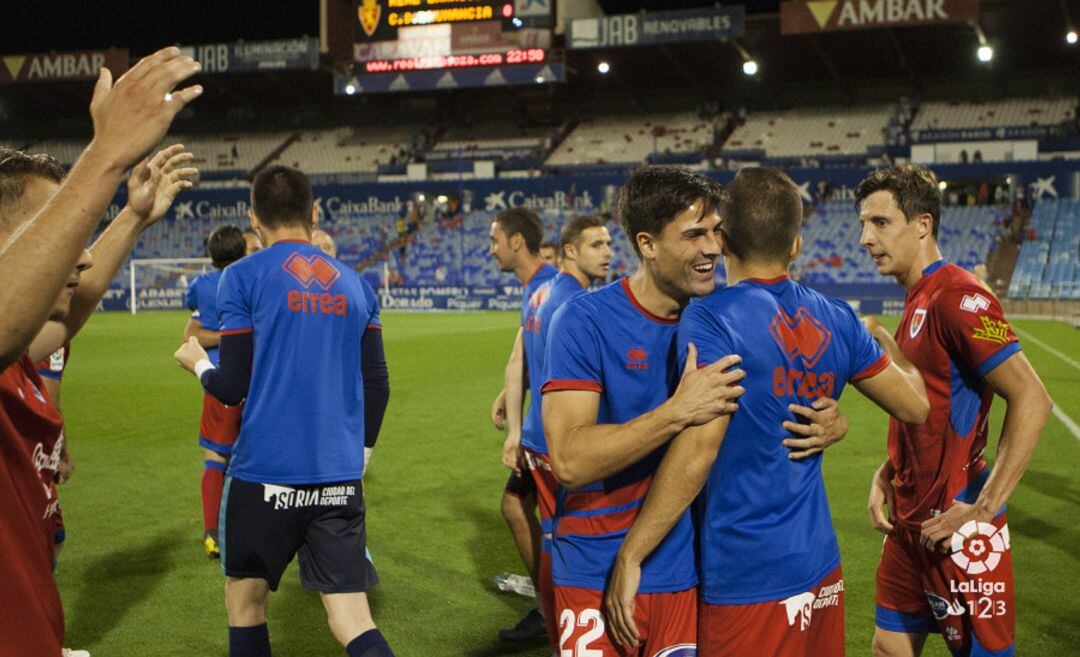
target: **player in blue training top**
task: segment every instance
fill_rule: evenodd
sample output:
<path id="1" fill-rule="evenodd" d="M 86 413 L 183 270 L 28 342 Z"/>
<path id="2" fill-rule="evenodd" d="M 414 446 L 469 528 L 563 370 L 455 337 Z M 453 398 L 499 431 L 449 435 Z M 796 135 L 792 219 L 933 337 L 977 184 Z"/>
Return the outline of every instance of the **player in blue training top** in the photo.
<path id="1" fill-rule="evenodd" d="M 546 294 L 545 284 L 556 275 L 557 270 L 540 256 L 539 250 L 543 236 L 542 224 L 537 214 L 525 208 L 513 208 L 497 213 L 491 226 L 489 253 L 495 260 L 501 272 L 514 272 L 523 287 L 522 307 L 520 327 L 504 373 L 504 388 L 494 403 L 493 420 L 497 428 L 507 430 L 502 457 L 504 465 L 512 470 L 501 499 L 501 512 L 510 529 L 520 555 L 533 581 L 537 583 L 541 545 L 541 529 L 536 513 L 536 493 L 531 477 L 522 473 L 521 442 L 523 429 L 539 423 L 538 406 L 533 401 L 524 418 L 522 412 L 525 392 L 534 375 L 526 362 L 527 349 L 535 343 L 538 310 Z M 541 609 L 533 608 L 512 628 L 500 630 L 499 637 L 508 641 L 532 640 L 546 634 L 545 621 Z"/>
<path id="2" fill-rule="evenodd" d="M 792 436 L 802 435 L 794 409 L 814 420 L 811 405 L 820 398 L 838 398 L 848 381 L 891 414 L 914 420 L 924 418 L 929 406 L 920 376 L 908 361 L 891 361 L 846 302 L 831 299 L 790 280 L 785 273 L 801 247 L 802 204 L 797 186 L 782 172 L 764 167 L 742 170 L 727 188 L 727 197 L 721 207 L 724 262 L 729 286 L 687 307 L 679 329 L 679 348 L 683 358 L 700 366 L 718 362 L 728 353 L 742 354 L 745 391 L 735 413 L 683 432 L 671 442 L 642 510 L 621 549 L 607 601 L 616 633 L 632 644 L 642 626 L 634 627 L 632 592 L 647 582 L 641 571 L 676 536 L 686 508 L 702 488 L 698 511 L 698 542 L 701 572 L 698 652 L 699 656 L 835 657 L 844 655 L 843 590 L 839 549 L 831 521 L 822 474 L 820 448 L 808 453 L 789 453 L 782 425 Z"/>
<path id="3" fill-rule="evenodd" d="M 560 485 L 553 522 L 552 569 L 558 614 L 560 652 L 604 656 L 692 654 L 696 633 L 697 582 L 690 517 L 685 515 L 674 534 L 645 565 L 638 607 L 640 624 L 647 628 L 640 648 L 628 654 L 613 643 L 600 610 L 602 593 L 622 538 L 636 516 L 667 442 L 687 426 L 704 423 L 733 410 L 741 371 L 722 372 L 739 361 L 734 355 L 707 369 L 690 368 L 681 378 L 674 355 L 679 314 L 690 299 L 713 290 L 715 264 L 719 255 L 717 206 L 722 189 L 708 178 L 683 168 L 660 166 L 636 170 L 621 191 L 618 211 L 641 262 L 634 275 L 565 302 L 553 317 L 546 341 L 543 424 L 553 472 Z"/>
<path id="4" fill-rule="evenodd" d="M 365 592 L 377 583 L 376 571 L 365 557 L 365 509 L 362 484 L 365 435 L 379 430 L 389 391 L 376 299 L 357 274 L 309 242 L 317 217 L 310 184 L 305 174 L 285 166 L 271 166 L 261 172 L 253 181 L 250 220 L 267 247 L 227 267 L 219 284 L 220 363 L 216 368 L 193 338 L 175 354 L 181 365 L 197 374 L 206 390 L 228 406 L 244 402 L 243 421 L 228 469 L 220 525 L 231 653 L 255 657 L 271 655 L 265 615 L 269 591 L 276 589 L 285 567 L 298 552 L 302 585 L 320 592 L 333 635 L 352 657 L 386 657 L 393 653 L 372 621 Z"/>
<path id="5" fill-rule="evenodd" d="M 557 628 L 553 584 L 551 578 L 551 528 L 558 485 L 552 473 L 541 421 L 542 393 L 545 345 L 554 313 L 566 301 L 586 292 L 593 280 L 604 280 L 609 273 L 612 256 L 611 239 L 603 218 L 595 215 L 579 215 L 568 220 L 561 229 L 559 245 L 562 268 L 558 275 L 549 281 L 541 293 L 542 300 L 525 340 L 526 354 L 530 385 L 529 421 L 521 439 L 523 458 L 534 483 L 543 536 L 539 565 L 537 587 L 552 647 L 557 652 Z"/>
<path id="6" fill-rule="evenodd" d="M 227 463 L 240 428 L 242 406 L 226 406 L 205 391 L 199 427 L 199 445 L 204 448 L 204 468 L 200 484 L 204 525 L 203 546 L 208 557 L 215 558 L 220 555 L 218 529 L 218 519 Z M 186 307 L 193 312 L 184 330 L 184 341 L 194 336 L 206 351 L 211 363 L 217 365 L 220 339 L 217 305 L 218 286 L 222 270 L 245 255 L 245 239 L 240 229 L 232 225 L 222 225 L 211 232 L 207 239 L 207 252 L 215 269 L 196 278 L 187 289 Z"/>

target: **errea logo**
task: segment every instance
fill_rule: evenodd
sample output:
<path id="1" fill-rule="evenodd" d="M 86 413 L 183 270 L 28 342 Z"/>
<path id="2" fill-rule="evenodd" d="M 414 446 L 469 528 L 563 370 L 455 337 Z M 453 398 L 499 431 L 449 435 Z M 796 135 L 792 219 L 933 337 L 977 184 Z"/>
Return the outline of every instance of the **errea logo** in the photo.
<path id="1" fill-rule="evenodd" d="M 628 350 L 626 355 L 628 359 L 627 368 L 631 370 L 643 371 L 648 370 L 647 353 L 642 347 L 633 347 Z"/>

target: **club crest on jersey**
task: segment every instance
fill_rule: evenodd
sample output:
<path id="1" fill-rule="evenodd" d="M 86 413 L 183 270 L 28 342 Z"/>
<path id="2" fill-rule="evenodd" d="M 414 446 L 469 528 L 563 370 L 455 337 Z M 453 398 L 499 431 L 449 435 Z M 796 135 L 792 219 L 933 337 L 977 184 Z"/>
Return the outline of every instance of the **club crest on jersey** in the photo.
<path id="1" fill-rule="evenodd" d="M 668 647 L 656 653 L 654 657 L 696 657 L 697 653 L 697 648 L 696 644 L 681 644 Z"/>
<path id="2" fill-rule="evenodd" d="M 966 295 L 961 299 L 960 309 L 967 312 L 976 313 L 987 310 L 990 305 L 989 299 L 977 293 L 973 295 Z"/>
<path id="3" fill-rule="evenodd" d="M 318 254 L 314 254 L 306 258 L 299 253 L 293 253 L 282 263 L 282 268 L 306 288 L 310 288 L 313 283 L 317 283 L 323 290 L 328 290 L 340 277 L 340 271 L 325 258 Z"/>
<path id="4" fill-rule="evenodd" d="M 647 353 L 642 347 L 631 347 L 626 354 L 628 359 L 627 368 L 631 370 L 643 371 L 648 370 Z"/>
<path id="5" fill-rule="evenodd" d="M 912 340 L 919 334 L 924 327 L 927 313 L 927 309 L 919 308 L 914 311 L 909 327 L 909 336 Z"/>
<path id="6" fill-rule="evenodd" d="M 805 368 L 813 368 L 824 353 L 831 341 L 831 332 L 804 308 L 800 307 L 794 318 L 787 315 L 782 308 L 778 310 L 770 325 L 770 333 L 784 352 L 789 361 L 793 363 L 796 357 L 801 357 Z"/>
<path id="7" fill-rule="evenodd" d="M 381 14 L 381 7 L 376 0 L 364 0 L 358 10 L 358 15 L 362 28 L 367 36 L 371 37 L 377 28 Z"/>

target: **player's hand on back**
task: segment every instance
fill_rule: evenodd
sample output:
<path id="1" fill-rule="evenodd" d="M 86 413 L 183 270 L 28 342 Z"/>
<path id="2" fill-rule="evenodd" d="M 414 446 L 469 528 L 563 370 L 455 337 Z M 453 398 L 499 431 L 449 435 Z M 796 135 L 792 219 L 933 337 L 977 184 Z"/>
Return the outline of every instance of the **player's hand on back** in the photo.
<path id="1" fill-rule="evenodd" d="M 896 521 L 895 508 L 895 491 L 892 481 L 894 473 L 890 460 L 887 460 L 875 471 L 870 489 L 868 501 L 868 509 L 872 525 L 878 531 L 888 535 L 893 529 Z"/>
<path id="2" fill-rule="evenodd" d="M 134 168 L 128 181 L 128 207 L 141 219 L 143 230 L 163 217 L 177 195 L 181 190 L 191 188 L 198 177 L 198 169 L 186 166 L 194 157 L 192 153 L 186 151 L 182 145 L 176 144 L 162 150 L 149 159 L 144 160 Z"/>
<path id="3" fill-rule="evenodd" d="M 103 67 L 96 83 L 90 109 L 94 127 L 94 137 L 89 149 L 105 158 L 110 165 L 124 170 L 133 165 L 152 148 L 161 141 L 176 115 L 183 107 L 201 94 L 202 86 L 195 85 L 174 91 L 177 85 L 200 70 L 200 65 L 191 58 L 182 56 L 177 47 L 167 47 L 141 60 L 114 83 L 111 72 Z"/>
<path id="4" fill-rule="evenodd" d="M 733 413 L 739 408 L 736 401 L 745 391 L 739 383 L 746 374 L 742 369 L 730 369 L 742 362 L 739 355 L 729 355 L 705 367 L 698 368 L 696 347 L 691 342 L 688 346 L 687 362 L 677 390 L 669 402 L 676 415 L 686 421 L 688 425 L 695 426 L 705 424 L 722 415 Z"/>
<path id="5" fill-rule="evenodd" d="M 192 373 L 195 373 L 195 365 L 200 361 L 208 358 L 207 354 L 198 342 L 197 338 L 193 336 L 182 344 L 180 348 L 174 353 L 174 357 L 180 366 Z"/>
<path id="6" fill-rule="evenodd" d="M 848 425 L 846 418 L 840 411 L 837 401 L 825 396 L 813 401 L 812 408 L 791 403 L 788 408 L 791 412 L 806 419 L 806 423 L 787 421 L 782 423 L 783 428 L 798 437 L 783 440 L 783 445 L 791 450 L 788 457 L 795 460 L 803 459 L 818 453 L 841 440 L 847 435 Z"/>

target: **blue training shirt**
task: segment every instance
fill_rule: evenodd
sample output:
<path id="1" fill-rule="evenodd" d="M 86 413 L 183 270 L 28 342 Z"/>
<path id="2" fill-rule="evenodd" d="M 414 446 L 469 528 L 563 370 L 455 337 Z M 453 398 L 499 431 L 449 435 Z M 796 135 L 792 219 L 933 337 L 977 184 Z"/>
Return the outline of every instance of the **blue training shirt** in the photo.
<path id="1" fill-rule="evenodd" d="M 525 363 L 527 368 L 530 397 L 529 405 L 522 418 L 522 441 L 524 445 L 528 436 L 542 435 L 541 420 L 540 389 L 543 383 L 542 355 L 543 347 L 540 337 L 540 328 L 539 311 L 547 299 L 550 289 L 546 284 L 557 275 L 558 269 L 547 263 L 543 263 L 523 285 L 523 294 L 521 318 Z"/>
<path id="2" fill-rule="evenodd" d="M 217 307 L 217 293 L 222 271 L 216 269 L 196 277 L 188 287 L 185 298 L 186 306 L 192 312 L 191 319 L 199 321 L 203 328 L 215 331 L 219 331 L 219 321 Z M 214 365 L 218 365 L 218 347 L 213 347 L 205 350 L 210 360 Z"/>
<path id="3" fill-rule="evenodd" d="M 535 421 L 529 423 L 527 429 L 523 426 L 522 445 L 538 453 L 547 454 L 547 444 L 542 425 L 542 387 L 544 380 L 546 341 L 550 332 L 551 321 L 557 309 L 568 300 L 586 292 L 574 276 L 563 271 L 547 282 L 546 290 L 541 293 L 543 298 L 536 315 L 538 333 L 527 340 L 526 356 L 530 374 L 530 415 L 535 415 Z"/>
<path id="4" fill-rule="evenodd" d="M 364 404 L 361 365 L 361 340 L 366 330 L 381 330 L 376 297 L 357 273 L 305 241 L 282 241 L 228 266 L 220 281 L 218 299 L 222 335 L 252 331 L 254 347 L 253 369 L 241 427 L 228 470 L 230 476 L 257 483 L 316 484 L 360 479 L 364 456 Z"/>
<path id="5" fill-rule="evenodd" d="M 675 351 L 678 321 L 653 316 L 635 300 L 626 277 L 589 294 L 582 294 L 564 303 L 553 317 L 547 345 L 544 393 L 565 390 L 586 390 L 600 393 L 597 424 L 623 424 L 657 407 L 672 395 L 680 377 Z M 666 444 L 620 473 L 572 491 L 561 487 L 557 494 L 554 524 L 552 575 L 556 584 L 602 591 L 624 537 L 637 516 L 658 466 L 666 450 Z M 685 512 L 665 539 L 642 564 L 640 593 L 677 592 L 697 585 L 691 517 Z"/>
<path id="6" fill-rule="evenodd" d="M 781 428 L 784 420 L 799 421 L 787 408 L 792 403 L 807 406 L 821 396 L 838 399 L 846 383 L 880 373 L 890 361 L 847 303 L 824 296 L 783 276 L 769 281 L 753 279 L 716 291 L 685 309 L 679 330 L 679 355 L 684 363 L 689 342 L 697 346 L 699 367 L 710 364 L 731 353 L 741 354 L 745 393 L 739 400 L 739 410 L 732 415 L 725 439 L 698 502 L 702 597 L 708 604 L 743 605 L 783 599 L 809 590 L 841 563 L 821 470 L 821 453 L 803 460 L 791 460 L 782 440 L 790 436 Z"/>

